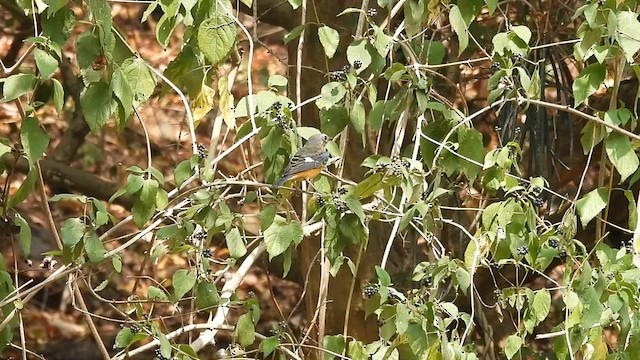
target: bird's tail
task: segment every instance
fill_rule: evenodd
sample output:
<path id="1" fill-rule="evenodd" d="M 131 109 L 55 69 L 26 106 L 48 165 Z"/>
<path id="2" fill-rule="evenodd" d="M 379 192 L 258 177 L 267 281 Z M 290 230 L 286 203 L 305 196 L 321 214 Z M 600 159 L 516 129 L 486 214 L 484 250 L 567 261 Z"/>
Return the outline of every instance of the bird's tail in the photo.
<path id="1" fill-rule="evenodd" d="M 286 181 L 290 179 L 292 177 L 289 175 L 281 177 L 275 184 L 275 187 L 279 187 L 283 185 Z"/>

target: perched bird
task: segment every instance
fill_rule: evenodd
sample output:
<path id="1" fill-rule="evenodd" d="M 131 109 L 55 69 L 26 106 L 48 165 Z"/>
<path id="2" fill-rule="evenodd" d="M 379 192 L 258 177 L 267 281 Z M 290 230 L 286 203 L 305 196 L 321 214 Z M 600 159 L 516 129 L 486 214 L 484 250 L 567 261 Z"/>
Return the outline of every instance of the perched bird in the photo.
<path id="1" fill-rule="evenodd" d="M 283 185 L 287 180 L 310 179 L 316 176 L 320 173 L 330 157 L 329 151 L 324 150 L 330 138 L 326 135 L 321 133 L 311 136 L 304 146 L 293 156 L 284 171 L 282 177 L 274 185 L 278 187 Z"/>

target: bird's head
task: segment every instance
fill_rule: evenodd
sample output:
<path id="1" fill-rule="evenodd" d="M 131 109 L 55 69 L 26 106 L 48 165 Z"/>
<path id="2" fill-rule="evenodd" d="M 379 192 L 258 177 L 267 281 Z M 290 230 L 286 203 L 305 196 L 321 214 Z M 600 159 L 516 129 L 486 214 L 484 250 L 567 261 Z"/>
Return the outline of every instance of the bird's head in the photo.
<path id="1" fill-rule="evenodd" d="M 319 133 L 311 136 L 305 145 L 305 147 L 310 148 L 319 148 L 324 149 L 328 142 L 329 142 L 330 138 L 327 134 Z"/>

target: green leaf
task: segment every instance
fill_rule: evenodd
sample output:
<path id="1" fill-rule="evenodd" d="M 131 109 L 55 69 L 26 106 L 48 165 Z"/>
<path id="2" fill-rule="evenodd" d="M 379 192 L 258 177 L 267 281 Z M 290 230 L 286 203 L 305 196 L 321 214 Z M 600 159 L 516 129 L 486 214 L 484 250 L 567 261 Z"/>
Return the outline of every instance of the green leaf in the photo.
<path id="1" fill-rule="evenodd" d="M 122 270 L 122 261 L 121 257 L 117 254 L 115 254 L 112 258 L 112 265 L 114 269 L 117 273 L 120 273 Z"/>
<path id="2" fill-rule="evenodd" d="M 46 131 L 41 127 L 38 120 L 32 117 L 28 117 L 23 121 L 21 129 L 21 142 L 29 164 L 33 164 L 43 156 L 49 143 L 50 138 Z"/>
<path id="3" fill-rule="evenodd" d="M 76 245 L 82 238 L 84 234 L 85 226 L 83 222 L 78 218 L 72 218 L 68 219 L 64 222 L 60 232 L 63 244 L 70 247 Z"/>
<path id="4" fill-rule="evenodd" d="M 13 100 L 31 91 L 36 78 L 34 74 L 17 74 L 10 76 L 4 80 L 3 91 L 3 99 L 5 102 Z"/>
<path id="5" fill-rule="evenodd" d="M 532 303 L 532 307 L 538 323 L 542 321 L 548 316 L 550 309 L 551 302 L 551 298 L 550 294 L 548 290 L 543 288 L 543 289 L 539 290 L 535 295 Z"/>
<path id="6" fill-rule="evenodd" d="M 79 69 L 91 68 L 93 63 L 100 54 L 101 50 L 100 40 L 96 34 L 94 34 L 93 30 L 88 30 L 77 36 L 76 45 L 76 57 Z"/>
<path id="7" fill-rule="evenodd" d="M 218 305 L 220 301 L 220 297 L 218 293 L 217 289 L 214 283 L 203 281 L 198 284 L 196 290 L 196 307 L 199 309 L 210 309 L 213 307 Z"/>
<path id="8" fill-rule="evenodd" d="M 178 269 L 174 274 L 172 278 L 173 292 L 172 297 L 172 301 L 177 302 L 186 294 L 192 289 L 196 282 L 196 275 L 192 271 L 185 269 Z"/>
<path id="9" fill-rule="evenodd" d="M 353 192 L 354 196 L 360 199 L 366 198 L 372 195 L 377 191 L 381 189 L 384 185 L 382 181 L 383 177 L 382 173 L 374 173 L 374 174 L 363 180 L 356 186 Z"/>
<path id="10" fill-rule="evenodd" d="M 268 337 L 264 339 L 261 343 L 261 347 L 263 354 L 264 357 L 266 358 L 278 347 L 280 343 L 279 336 L 275 335 L 275 336 Z"/>
<path id="11" fill-rule="evenodd" d="M 128 84 L 133 96 L 133 106 L 136 107 L 148 100 L 154 90 L 156 85 L 155 76 L 148 68 L 144 60 L 136 57 L 125 60 L 122 66 L 121 71 L 127 81 Z"/>
<path id="12" fill-rule="evenodd" d="M 85 119 L 91 130 L 95 135 L 105 124 L 116 108 L 116 104 L 112 97 L 112 91 L 109 85 L 103 79 L 98 82 L 92 83 L 86 88 L 82 92 L 80 96 L 80 101 Z"/>
<path id="13" fill-rule="evenodd" d="M 323 340 L 323 348 L 332 352 L 335 353 L 341 354 L 345 348 L 345 340 L 344 336 L 340 335 L 331 335 L 329 336 L 325 336 Z M 336 357 L 325 351 L 324 360 L 332 360 Z"/>
<path id="14" fill-rule="evenodd" d="M 474 129 L 472 128 L 458 133 L 458 142 L 459 144 L 458 153 L 463 156 L 482 164 L 485 154 L 485 147 L 484 149 L 482 134 Z M 462 171 L 470 181 L 475 180 L 482 167 L 464 159 L 460 159 L 460 167 Z"/>
<path id="15" fill-rule="evenodd" d="M 168 301 L 168 298 L 164 290 L 154 286 L 150 286 L 147 290 L 147 298 L 150 300 Z"/>
<path id="16" fill-rule="evenodd" d="M 381 286 L 390 286 L 391 284 L 391 278 L 387 271 L 379 266 L 376 265 L 375 268 L 376 273 Z"/>
<path id="17" fill-rule="evenodd" d="M 191 161 L 188 159 L 181 162 L 176 166 L 174 174 L 174 178 L 177 187 L 180 187 L 192 174 Z"/>
<path id="18" fill-rule="evenodd" d="M 263 231 L 270 227 L 273 223 L 276 215 L 276 210 L 275 206 L 270 204 L 261 209 L 259 219 L 261 228 Z"/>
<path id="19" fill-rule="evenodd" d="M 523 343 L 523 342 L 522 338 L 517 335 L 511 335 L 506 339 L 505 346 L 505 354 L 509 360 L 513 357 L 520 349 Z"/>
<path id="20" fill-rule="evenodd" d="M 348 208 L 358 217 L 361 222 L 362 225 L 364 225 L 366 220 L 362 205 L 359 200 L 355 197 L 351 195 L 345 197 L 344 201 Z"/>
<path id="21" fill-rule="evenodd" d="M 34 51 L 34 58 L 38 69 L 40 73 L 40 78 L 45 79 L 49 77 L 55 70 L 58 66 L 58 61 L 52 56 L 48 53 L 43 50 L 36 48 Z"/>
<path id="22" fill-rule="evenodd" d="M 26 179 L 22 183 L 18 189 L 14 194 L 9 200 L 5 208 L 12 208 L 16 205 L 20 203 L 28 197 L 32 192 L 38 176 L 38 172 L 34 169 L 30 169 L 29 174 L 28 172 Z"/>
<path id="23" fill-rule="evenodd" d="M 458 283 L 458 284 L 465 295 L 466 295 L 469 288 L 471 284 L 471 278 L 470 274 L 467 270 L 462 267 L 458 267 L 456 270 L 456 279 Z"/>
<path id="24" fill-rule="evenodd" d="M 226 234 L 225 238 L 227 246 L 229 253 L 232 258 L 238 259 L 245 255 L 247 251 L 243 238 L 242 234 L 240 233 L 239 229 L 234 227 Z"/>
<path id="25" fill-rule="evenodd" d="M 604 187 L 599 189 L 595 189 L 584 196 L 576 202 L 576 206 L 583 228 L 596 216 L 604 209 L 609 201 L 609 193 Z"/>
<path id="26" fill-rule="evenodd" d="M 141 227 L 152 217 L 156 210 L 156 197 L 159 185 L 157 181 L 152 179 L 145 179 L 142 186 L 139 199 L 137 199 L 132 208 L 133 219 L 137 226 Z"/>
<path id="27" fill-rule="evenodd" d="M 182 15 L 178 14 L 175 16 L 171 16 L 165 12 L 162 16 L 156 25 L 156 37 L 159 43 L 163 48 L 167 47 L 171 36 L 176 27 L 177 27 L 182 19 Z"/>
<path id="28" fill-rule="evenodd" d="M 354 128 L 358 133 L 362 135 L 363 147 L 364 147 L 366 143 L 365 124 L 365 119 L 366 115 L 364 107 L 360 100 L 357 99 L 353 101 L 352 106 L 350 112 L 350 116 L 351 122 Z"/>
<path id="29" fill-rule="evenodd" d="M 53 99 L 54 107 L 56 111 L 58 114 L 62 111 L 64 104 L 64 90 L 62 85 L 57 79 L 53 78 L 52 80 L 53 84 Z"/>
<path id="30" fill-rule="evenodd" d="M 284 45 L 288 44 L 290 41 L 294 40 L 300 36 L 302 32 L 305 28 L 305 25 L 299 25 L 286 34 L 285 35 L 283 39 Z"/>
<path id="31" fill-rule="evenodd" d="M 29 257 L 31 252 L 32 235 L 30 226 L 26 220 L 18 213 L 16 213 L 14 219 L 14 224 L 20 228 L 19 234 L 20 238 L 20 246 L 24 257 Z"/>
<path id="32" fill-rule="evenodd" d="M 457 34 L 459 42 L 459 48 L 458 55 L 462 54 L 463 51 L 467 48 L 469 41 L 469 36 L 467 32 L 468 27 L 461 13 L 460 9 L 457 5 L 453 5 L 450 10 L 449 16 L 449 20 L 453 30 Z"/>
<path id="33" fill-rule="evenodd" d="M 372 64 L 372 57 L 367 48 L 367 41 L 363 40 L 358 40 L 351 43 L 347 49 L 347 59 L 351 66 L 354 66 L 355 61 L 359 61 L 362 65 L 357 69 L 354 68 L 357 74 L 359 74 Z"/>
<path id="34" fill-rule="evenodd" d="M 94 231 L 85 234 L 84 244 L 89 260 L 93 263 L 97 263 L 103 260 L 106 253 L 106 251 L 102 242 Z"/>
<path id="35" fill-rule="evenodd" d="M 606 65 L 596 63 L 590 65 L 582 70 L 574 82 L 572 87 L 575 100 L 575 106 L 582 104 L 586 99 L 597 91 L 605 78 L 606 72 Z"/>
<path id="36" fill-rule="evenodd" d="M 331 137 L 333 137 L 341 132 L 349 122 L 349 115 L 347 109 L 344 107 L 339 107 L 335 106 L 327 109 L 321 109 L 320 111 L 321 131 Z"/>
<path id="37" fill-rule="evenodd" d="M 199 26 L 198 33 L 198 44 L 202 52 L 205 56 L 212 64 L 216 65 L 224 60 L 232 50 L 236 40 L 236 28 L 233 19 L 222 13 L 216 13 L 210 18 L 206 20 Z"/>
<path id="38" fill-rule="evenodd" d="M 249 346 L 255 342 L 255 326 L 251 317 L 250 313 L 246 313 L 241 315 L 236 325 L 235 333 L 234 333 L 238 343 L 243 347 Z"/>
<path id="39" fill-rule="evenodd" d="M 339 102 L 343 100 L 347 92 L 347 90 L 343 84 L 338 82 L 329 82 L 321 87 L 321 98 L 316 101 L 316 105 L 321 109 L 328 109 L 335 105 Z"/>
<path id="40" fill-rule="evenodd" d="M 318 28 L 318 33 L 319 39 L 321 43 L 328 58 L 333 58 L 339 44 L 340 36 L 338 32 L 334 29 L 326 25 Z"/>
<path id="41" fill-rule="evenodd" d="M 620 183 L 621 183 L 636 171 L 640 164 L 638 157 L 633 148 L 631 142 L 628 137 L 620 133 L 614 132 L 609 135 L 605 141 L 606 151 L 607 154 L 612 163 L 621 176 Z"/>
<path id="42" fill-rule="evenodd" d="M 278 222 L 274 222 L 264 233 L 265 240 L 270 260 L 284 252 L 292 243 L 299 244 L 303 238 L 303 233 L 301 223 L 298 221 L 292 220 L 292 221 L 284 225 Z"/>
<path id="43" fill-rule="evenodd" d="M 518 26 L 513 26 L 511 30 L 522 40 L 527 44 L 528 44 L 532 36 L 531 31 L 527 26 L 523 26 L 522 25 Z"/>
<path id="44" fill-rule="evenodd" d="M 268 87 L 272 88 L 285 87 L 286 87 L 288 83 L 288 79 L 281 75 L 276 74 L 269 76 L 268 83 Z"/>
<path id="45" fill-rule="evenodd" d="M 289 4 L 291 5 L 294 10 L 301 6 L 302 2 L 302 0 L 288 0 Z"/>
<path id="46" fill-rule="evenodd" d="M 635 54 L 640 50 L 640 23 L 637 18 L 638 14 L 634 11 L 620 11 L 618 14 L 617 29 L 618 33 L 617 40 L 626 58 L 629 63 L 634 63 Z"/>
<path id="47" fill-rule="evenodd" d="M 135 333 L 134 335 L 130 329 L 131 328 L 125 327 L 120 330 L 116 335 L 114 347 L 117 348 L 125 348 L 132 344 L 135 340 L 134 341 Z"/>

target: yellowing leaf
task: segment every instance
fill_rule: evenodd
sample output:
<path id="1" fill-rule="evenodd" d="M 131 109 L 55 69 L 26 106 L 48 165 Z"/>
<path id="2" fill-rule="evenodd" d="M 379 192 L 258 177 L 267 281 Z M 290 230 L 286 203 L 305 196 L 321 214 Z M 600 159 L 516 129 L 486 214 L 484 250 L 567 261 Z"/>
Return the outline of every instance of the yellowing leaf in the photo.
<path id="1" fill-rule="evenodd" d="M 203 85 L 200 92 L 197 97 L 193 100 L 192 104 L 194 120 L 195 122 L 194 126 L 197 127 L 200 122 L 213 107 L 214 98 L 215 94 L 215 90 L 207 85 Z"/>

